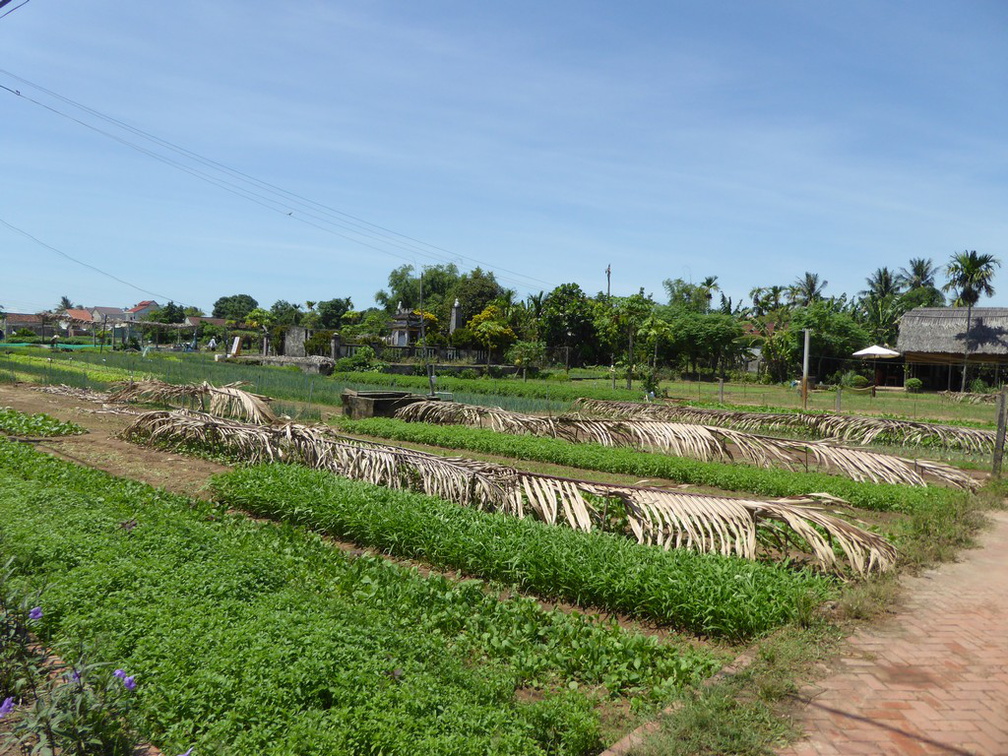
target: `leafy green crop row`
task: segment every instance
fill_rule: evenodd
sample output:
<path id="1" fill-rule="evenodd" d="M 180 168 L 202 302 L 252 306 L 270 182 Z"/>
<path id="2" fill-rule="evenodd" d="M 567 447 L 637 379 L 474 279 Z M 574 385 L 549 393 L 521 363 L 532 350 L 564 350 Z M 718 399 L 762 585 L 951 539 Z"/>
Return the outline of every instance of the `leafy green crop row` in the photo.
<path id="1" fill-rule="evenodd" d="M 43 413 L 27 414 L 8 407 L 0 407 L 0 433 L 17 436 L 46 436 L 44 437 L 84 434 L 85 429 L 71 422 L 65 422 Z"/>
<path id="2" fill-rule="evenodd" d="M 512 584 L 539 595 L 613 612 L 619 612 L 713 636 L 742 639 L 761 634 L 795 618 L 803 601 L 825 594 L 828 585 L 823 578 L 735 558 L 639 545 L 629 540 L 606 533 L 583 533 L 534 521 L 469 509 L 411 492 L 391 491 L 297 466 L 271 465 L 238 470 L 215 478 L 212 486 L 216 496 L 228 505 L 317 530 L 398 556 L 419 559 L 442 569 L 457 569 L 472 575 Z"/>
<path id="3" fill-rule="evenodd" d="M 516 378 L 504 379 L 468 379 L 440 374 L 437 378 L 438 391 L 464 392 L 504 397 L 524 397 L 572 402 L 581 397 L 600 399 L 630 401 L 641 399 L 644 392 L 578 382 L 537 380 L 526 382 Z M 332 379 L 348 382 L 355 382 L 417 390 L 425 394 L 429 389 L 428 379 L 424 376 L 393 375 L 379 372 L 356 372 L 352 373 L 333 373 Z"/>
<path id="4" fill-rule="evenodd" d="M 195 744 L 197 753 L 234 754 L 586 754 L 600 749 L 596 685 L 661 701 L 717 666 L 711 656 L 580 615 L 543 611 L 533 599 L 500 599 L 481 582 L 429 577 L 379 558 L 349 556 L 290 526 L 255 522 L 197 502 L 50 458 L 19 444 L 0 439 L 0 556 L 14 556 L 18 574 L 43 586 L 40 636 L 70 659 L 84 646 L 92 659 L 130 670 L 137 683 L 134 714 L 141 735 L 176 754 Z M 518 688 L 534 688 L 535 695 L 518 695 Z"/>
<path id="5" fill-rule="evenodd" d="M 489 430 L 405 422 L 393 419 L 371 418 L 357 421 L 339 420 L 340 427 L 349 432 L 409 443 L 416 443 L 560 465 L 642 478 L 660 478 L 688 484 L 749 493 L 764 497 L 788 497 L 823 492 L 838 496 L 855 506 L 870 510 L 908 512 L 945 506 L 953 499 L 966 496 L 963 492 L 936 487 L 916 487 L 858 482 L 821 473 L 758 468 L 748 465 L 697 461 L 674 456 L 586 444 L 574 444 L 563 440 L 497 433 Z"/>

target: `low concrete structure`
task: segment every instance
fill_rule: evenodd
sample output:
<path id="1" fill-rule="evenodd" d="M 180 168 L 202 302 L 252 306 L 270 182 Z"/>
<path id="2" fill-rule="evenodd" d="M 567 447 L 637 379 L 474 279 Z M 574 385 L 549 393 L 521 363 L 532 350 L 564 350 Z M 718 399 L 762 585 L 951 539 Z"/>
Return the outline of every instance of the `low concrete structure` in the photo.
<path id="1" fill-rule="evenodd" d="M 438 398 L 414 394 L 410 392 L 390 391 L 378 391 L 358 392 L 351 389 L 345 389 L 341 395 L 344 415 L 352 419 L 358 419 L 370 417 L 393 417 L 396 411 L 400 408 L 419 401 L 427 401 Z"/>

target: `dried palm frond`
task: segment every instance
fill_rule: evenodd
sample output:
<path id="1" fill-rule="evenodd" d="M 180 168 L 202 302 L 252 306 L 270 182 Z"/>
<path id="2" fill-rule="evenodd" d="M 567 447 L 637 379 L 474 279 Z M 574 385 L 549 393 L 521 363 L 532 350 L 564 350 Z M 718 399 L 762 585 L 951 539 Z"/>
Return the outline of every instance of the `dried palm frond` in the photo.
<path id="1" fill-rule="evenodd" d="M 977 482 L 964 472 L 944 463 L 916 460 L 858 449 L 845 448 L 821 441 L 805 441 L 756 435 L 729 428 L 645 419 L 627 420 L 597 420 L 574 417 L 543 418 L 512 413 L 497 409 L 474 408 L 456 403 L 417 402 L 399 410 L 395 416 L 406 421 L 485 426 L 484 418 L 492 418 L 492 427 L 505 432 L 554 437 L 574 442 L 594 443 L 606 446 L 619 446 L 659 452 L 706 461 L 743 461 L 763 467 L 780 466 L 796 470 L 812 466 L 829 473 L 841 474 L 858 481 L 924 486 L 928 479 L 968 490 L 977 488 Z"/>
<path id="2" fill-rule="evenodd" d="M 957 392 L 952 391 L 941 391 L 937 393 L 944 399 L 958 403 L 981 404 L 991 404 L 996 403 L 998 397 L 998 393 Z"/>
<path id="3" fill-rule="evenodd" d="M 267 404 L 269 398 L 242 390 L 242 382 L 216 387 L 208 383 L 175 385 L 152 379 L 133 382 L 124 382 L 116 385 L 109 397 L 110 402 L 142 401 L 184 406 L 190 409 L 199 409 L 220 417 L 227 417 L 259 424 L 270 424 L 276 422 L 277 418 Z"/>
<path id="4" fill-rule="evenodd" d="M 431 454 L 342 437 L 327 428 L 292 424 L 271 427 L 250 425 L 198 413 L 175 411 L 146 413 L 125 430 L 122 436 L 136 443 L 153 443 L 182 450 L 197 444 L 255 461 L 286 461 L 328 470 L 344 476 L 393 488 L 404 488 L 433 495 L 466 506 L 536 519 L 586 532 L 597 528 L 605 519 L 604 501 L 617 499 L 623 502 L 631 534 L 638 542 L 666 548 L 685 548 L 753 559 L 761 556 L 760 546 L 772 542 L 775 553 L 792 548 L 807 554 L 824 570 L 840 573 L 847 571 L 860 576 L 889 569 L 896 561 L 896 549 L 883 538 L 809 505 L 810 501 L 762 501 L 677 492 L 657 488 L 604 484 L 524 472 L 487 462 L 439 457 Z"/>
<path id="5" fill-rule="evenodd" d="M 580 398 L 574 405 L 578 412 L 615 419 L 646 419 L 696 423 L 752 431 L 792 430 L 818 437 L 868 445 L 883 435 L 887 441 L 908 446 L 929 443 L 970 452 L 991 453 L 994 445 L 994 431 L 941 424 L 890 418 L 843 415 L 834 413 L 764 412 L 716 409 L 667 404 L 646 404 Z"/>

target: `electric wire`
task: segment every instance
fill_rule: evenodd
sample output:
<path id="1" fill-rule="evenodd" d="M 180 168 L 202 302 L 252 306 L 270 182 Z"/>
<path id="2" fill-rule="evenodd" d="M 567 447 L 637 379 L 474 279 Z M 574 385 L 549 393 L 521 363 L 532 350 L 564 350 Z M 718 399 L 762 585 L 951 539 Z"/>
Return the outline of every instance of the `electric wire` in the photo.
<path id="1" fill-rule="evenodd" d="M 25 5 L 30 1 L 28 0 L 22 0 L 24 1 L 14 7 L 9 9 L 0 16 L 0 20 L 4 18 Z M 12 1 L 13 0 L 2 0 L 0 3 L 0 9 Z"/>
<path id="2" fill-rule="evenodd" d="M 28 239 L 34 243 L 81 266 L 89 269 L 126 286 L 153 297 L 173 302 L 181 306 L 190 307 L 190 304 L 166 295 L 150 291 L 118 277 L 96 266 L 78 259 L 39 239 L 28 232 L 0 218 L 0 224 L 12 231 Z"/>
<path id="3" fill-rule="evenodd" d="M 223 178 L 146 148 L 0 83 L 0 88 L 16 96 L 156 160 L 261 206 L 335 236 L 406 261 L 413 261 L 417 255 L 443 263 L 452 263 L 456 260 L 467 260 L 494 272 L 503 281 L 527 288 L 530 281 L 552 288 L 552 283 L 444 249 L 315 201 L 201 155 L 45 88 L 1 68 L 0 73 L 92 116 L 219 174 L 223 174 Z M 389 246 L 407 254 L 390 250 L 380 244 Z"/>

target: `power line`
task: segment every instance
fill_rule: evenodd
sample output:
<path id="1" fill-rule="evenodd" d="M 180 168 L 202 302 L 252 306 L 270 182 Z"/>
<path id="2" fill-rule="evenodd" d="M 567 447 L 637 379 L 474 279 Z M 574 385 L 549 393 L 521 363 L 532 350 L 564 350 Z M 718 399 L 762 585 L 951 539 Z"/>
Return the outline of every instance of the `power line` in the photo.
<path id="1" fill-rule="evenodd" d="M 1 19 L 12 13 L 27 4 L 30 0 L 24 0 L 20 4 L 8 10 L 0 16 L 0 20 Z M 0 8 L 2 8 L 13 1 L 11 0 L 0 0 Z"/>
<path id="2" fill-rule="evenodd" d="M 182 306 L 188 307 L 192 305 L 162 294 L 155 293 L 120 278 L 108 272 L 74 257 L 53 246 L 46 243 L 24 230 L 15 226 L 0 217 L 0 224 L 40 246 L 75 263 L 98 273 L 126 286 L 153 297 L 175 302 Z"/>
<path id="3" fill-rule="evenodd" d="M 310 199 L 206 157 L 45 88 L 1 68 L 0 73 L 117 128 L 136 136 L 202 167 L 195 167 L 133 142 L 24 94 L 19 90 L 0 85 L 7 92 L 161 162 L 254 203 L 335 236 L 406 261 L 413 261 L 417 255 L 444 263 L 463 259 L 497 273 L 499 279 L 525 287 L 531 282 L 551 288 L 555 285 L 546 281 L 447 250 Z"/>

